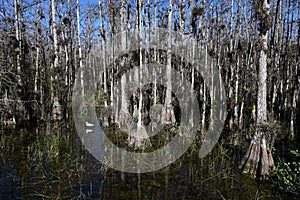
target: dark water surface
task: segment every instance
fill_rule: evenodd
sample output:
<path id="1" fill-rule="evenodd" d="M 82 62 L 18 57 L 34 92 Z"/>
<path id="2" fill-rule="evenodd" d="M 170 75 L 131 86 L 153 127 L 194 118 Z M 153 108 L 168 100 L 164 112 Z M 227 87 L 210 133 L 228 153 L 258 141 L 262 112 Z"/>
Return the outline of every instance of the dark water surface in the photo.
<path id="1" fill-rule="evenodd" d="M 122 173 L 105 166 L 95 159 L 83 148 L 75 130 L 69 125 L 59 125 L 54 128 L 45 128 L 41 127 L 17 129 L 7 128 L 0 131 L 0 199 L 120 199 L 243 199 L 290 199 L 295 198 L 279 191 L 268 182 L 259 182 L 240 173 L 236 167 L 241 157 L 239 153 L 224 148 L 220 144 L 216 146 L 211 154 L 203 159 L 199 159 L 197 155 L 197 143 L 193 144 L 188 151 L 177 161 L 166 168 L 153 173 L 137 174 Z"/>

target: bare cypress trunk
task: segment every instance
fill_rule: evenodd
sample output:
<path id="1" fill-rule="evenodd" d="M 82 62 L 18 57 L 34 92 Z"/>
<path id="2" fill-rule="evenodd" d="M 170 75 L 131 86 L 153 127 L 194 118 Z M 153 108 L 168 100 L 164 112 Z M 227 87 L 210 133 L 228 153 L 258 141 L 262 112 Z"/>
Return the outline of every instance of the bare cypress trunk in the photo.
<path id="1" fill-rule="evenodd" d="M 101 58 L 102 63 L 100 63 L 103 67 L 103 85 L 104 95 L 107 96 L 108 96 L 107 82 L 107 76 L 108 72 L 106 66 L 106 61 L 105 63 L 106 58 L 105 41 L 106 39 L 104 25 L 103 19 L 103 15 L 102 0 L 99 0 L 98 2 L 98 6 L 100 23 L 100 27 L 101 43 L 101 52 L 102 60 Z M 109 125 L 108 117 L 107 114 L 103 114 L 105 115 L 102 118 L 104 127 Z M 107 111 L 108 106 L 107 99 L 106 97 L 104 100 L 104 106 Z M 101 77 L 101 74 L 100 75 Z"/>
<path id="2" fill-rule="evenodd" d="M 201 140 L 205 140 L 206 134 L 205 122 L 206 110 L 206 102 L 207 104 L 206 98 L 207 100 L 206 93 L 206 82 L 204 78 L 202 85 L 201 83 L 200 91 L 200 95 L 203 100 L 202 102 L 201 109 L 202 110 L 201 117 Z M 205 25 L 204 12 L 203 15 L 200 16 L 199 29 L 200 30 L 202 30 L 200 34 L 201 34 L 200 37 L 202 39 L 201 43 L 202 47 L 201 47 L 204 51 L 205 57 L 204 62 L 204 71 L 206 71 L 208 63 L 207 44 L 204 38 L 204 37 L 207 33 L 208 29 Z M 206 1 L 207 0 L 202 0 L 201 3 L 202 7 L 205 13 Z"/>
<path id="3" fill-rule="evenodd" d="M 205 122 L 206 110 L 207 97 L 206 96 L 206 82 L 204 79 L 202 86 L 202 88 L 200 92 L 201 96 L 203 96 L 202 109 L 201 126 L 201 139 L 204 140 L 205 140 L 206 134 Z M 204 69 L 205 67 L 204 71 L 208 70 L 207 69 L 208 61 L 207 44 L 205 44 L 205 62 Z"/>
<path id="4" fill-rule="evenodd" d="M 139 50 L 139 70 L 135 72 L 135 80 L 138 80 L 139 84 L 139 93 L 137 89 L 133 97 L 137 99 L 136 100 L 134 107 L 134 113 L 137 117 L 137 122 L 136 129 L 133 129 L 131 134 L 130 132 L 130 137 L 128 138 L 130 146 L 134 146 L 136 148 L 143 148 L 150 143 L 148 134 L 143 123 L 143 92 L 142 87 L 143 89 L 142 79 L 143 81 L 143 62 L 142 45 L 143 39 L 142 41 L 143 36 L 142 29 L 142 21 L 144 2 L 143 0 L 139 0 L 138 3 L 138 13 L 136 23 L 137 21 L 136 28 L 136 37 L 139 38 L 140 47 Z"/>
<path id="5" fill-rule="evenodd" d="M 186 23 L 185 25 L 186 17 L 186 12 L 185 10 L 186 4 L 185 0 L 182 0 L 181 4 L 179 5 L 181 9 L 179 10 L 180 16 L 180 28 L 182 36 L 183 38 L 185 33 L 185 29 Z"/>
<path id="6" fill-rule="evenodd" d="M 56 11 L 55 0 L 51 0 L 51 12 L 52 28 L 53 46 L 53 58 L 52 69 L 55 69 L 56 71 L 58 64 L 58 43 L 56 27 Z M 51 101 L 52 103 L 54 97 L 53 82 L 53 78 L 54 80 L 52 73 L 51 76 L 51 84 L 50 82 L 51 88 Z"/>
<path id="7" fill-rule="evenodd" d="M 127 124 L 130 117 L 129 111 L 128 108 L 128 97 L 126 92 L 127 90 L 125 86 L 127 85 L 126 73 L 122 75 L 121 80 L 121 108 L 118 122 L 120 127 Z M 126 21 L 126 1 L 124 0 L 122 0 L 121 7 L 121 38 L 122 50 L 125 51 L 126 49 L 126 35 L 125 33 L 127 24 Z M 124 67 L 125 62 L 122 62 L 121 67 L 124 68 L 125 66 Z"/>
<path id="8" fill-rule="evenodd" d="M 261 18 L 260 29 L 260 39 L 262 43 L 262 48 L 260 52 L 258 64 L 257 99 L 257 106 L 256 129 L 252 140 L 249 148 L 241 163 L 241 168 L 243 172 L 249 173 L 256 176 L 262 176 L 269 175 L 274 164 L 270 149 L 271 149 L 271 133 L 266 131 L 267 115 L 267 86 L 266 82 L 267 78 L 267 54 L 268 46 L 267 42 L 268 38 L 268 28 L 266 18 Z M 268 0 L 264 0 L 260 6 L 264 13 L 268 16 L 270 7 Z"/>
<path id="9" fill-rule="evenodd" d="M 234 0 L 232 0 L 231 3 L 230 21 L 229 22 L 229 35 L 234 34 L 233 31 L 234 31 L 233 27 L 234 13 Z M 233 109 L 233 111 L 231 111 L 230 116 L 229 124 L 229 128 L 232 129 L 234 124 L 234 109 L 232 105 L 231 104 L 231 109 Z M 228 48 L 229 53 L 233 56 L 234 41 L 232 36 L 232 38 L 230 38 L 230 42 L 229 49 Z M 231 69 L 229 73 L 230 73 L 228 82 L 234 82 L 234 77 L 235 77 L 234 73 L 234 69 Z M 234 96 L 233 86 L 229 86 L 229 95 L 228 95 L 230 99 L 234 99 L 233 94 Z M 229 62 L 232 63 L 233 58 L 229 58 Z M 234 38 L 236 38 L 235 36 Z"/>
<path id="10" fill-rule="evenodd" d="M 14 4 L 15 18 L 15 33 L 16 39 L 18 43 L 18 48 L 16 57 L 17 61 L 17 71 L 18 81 L 20 85 L 21 83 L 21 79 L 20 75 L 21 71 L 21 60 L 22 54 L 21 56 L 22 50 L 22 46 L 20 26 L 20 17 L 21 1 L 17 0 L 14 0 Z"/>
<path id="11" fill-rule="evenodd" d="M 291 110 L 290 123 L 290 137 L 292 140 L 295 136 L 295 131 L 294 124 L 295 116 L 296 106 L 297 98 L 299 93 L 298 88 L 298 86 L 294 86 L 292 100 Z M 297 67 L 296 68 L 297 70 Z"/>
<path id="12" fill-rule="evenodd" d="M 135 145 L 136 147 L 140 147 L 144 146 L 144 138 L 145 140 L 148 136 L 148 135 L 143 124 L 143 119 L 142 115 L 143 115 L 142 111 L 143 105 L 143 86 L 142 82 L 143 78 L 143 63 L 142 44 L 143 39 L 142 32 L 142 24 L 143 8 L 144 2 L 143 0 L 139 0 L 139 7 L 140 11 L 139 16 L 139 38 L 140 40 L 139 55 L 139 96 L 138 117 L 136 137 Z"/>
<path id="13" fill-rule="evenodd" d="M 119 116 L 118 115 L 119 119 L 118 121 L 119 123 L 119 127 L 121 127 L 128 124 L 128 120 L 130 117 L 129 111 L 128 108 L 128 99 L 126 91 L 127 91 L 126 86 L 127 85 L 126 81 L 126 73 L 124 73 L 121 78 L 121 108 Z M 121 5 L 121 45 L 122 51 L 125 51 L 126 49 L 126 24 L 126 1 L 124 0 L 122 0 Z M 124 156 L 124 152 L 122 152 L 122 169 L 124 169 L 124 161 L 125 157 Z M 125 180 L 125 176 L 123 172 L 121 173 L 121 177 L 123 181 Z M 120 67 L 123 68 L 125 67 L 125 61 L 123 61 Z"/>
<path id="14" fill-rule="evenodd" d="M 37 94 L 38 88 L 38 76 L 39 72 L 38 74 L 39 66 L 39 61 L 40 49 L 38 45 L 36 47 L 36 58 L 35 67 L 35 71 L 34 86 L 34 93 Z"/>
<path id="15" fill-rule="evenodd" d="M 272 94 L 271 93 L 272 99 L 272 105 L 273 115 L 276 120 L 278 120 L 280 116 L 279 108 L 280 106 L 279 100 L 280 92 L 280 59 L 279 52 L 275 50 L 280 46 L 280 37 L 281 17 L 281 0 L 277 0 L 276 7 L 276 13 L 275 17 L 274 28 L 271 39 L 271 54 L 274 59 L 274 65 L 273 69 L 275 72 L 277 80 L 274 84 Z"/>
<path id="16" fill-rule="evenodd" d="M 156 73 L 154 70 L 153 74 L 154 73 L 155 80 L 154 81 L 154 90 L 153 88 L 154 92 L 154 107 L 157 103 L 157 80 Z M 157 33 L 157 22 L 156 18 L 157 14 L 157 5 L 156 0 L 154 0 L 154 16 L 150 16 L 153 17 L 154 17 L 154 28 L 156 32 L 154 33 Z M 154 60 L 157 61 L 158 61 L 157 50 L 155 46 L 154 48 Z M 154 39 L 157 40 L 157 34 L 155 34 Z"/>
<path id="17" fill-rule="evenodd" d="M 35 67 L 34 86 L 34 90 L 35 98 L 34 100 L 36 101 L 34 105 L 34 110 L 37 111 L 38 109 L 37 102 L 40 100 L 37 99 L 39 91 L 39 87 L 41 91 L 42 89 L 42 85 L 40 81 L 38 81 L 39 76 L 41 76 L 40 72 L 39 74 L 40 68 L 39 70 L 40 64 L 40 46 L 41 42 L 40 37 L 40 33 L 42 32 L 41 27 L 41 20 L 40 15 L 41 17 L 41 11 L 40 0 L 38 0 L 37 13 L 37 17 L 38 21 L 35 28 L 36 28 L 36 45 L 35 43 L 36 49 Z M 43 111 L 40 112 L 41 116 L 39 117 L 43 118 Z M 39 103 L 42 105 L 43 103 L 41 100 Z M 40 95 L 42 96 L 42 92 Z M 42 100 L 42 98 L 40 99 Z"/>
<path id="18" fill-rule="evenodd" d="M 291 105 L 288 106 L 291 107 L 290 122 L 290 138 L 292 139 L 295 137 L 294 122 L 295 117 L 296 103 L 297 100 L 296 99 L 298 95 L 298 91 L 297 90 L 298 84 L 295 84 L 296 81 L 294 81 L 291 84 L 292 93 L 291 96 Z M 291 32 L 293 32 L 293 22 L 297 20 L 294 19 L 295 15 L 293 11 L 292 13 L 292 17 L 290 25 L 291 26 L 290 31 Z M 297 79 L 296 74 L 297 72 L 298 74 L 298 65 L 296 64 L 295 74 L 290 74 L 289 77 L 295 77 L 295 80 Z M 289 70 L 291 73 L 293 70 L 291 68 L 293 64 L 290 64 L 288 65 L 290 69 Z M 290 40 L 288 41 L 291 41 L 291 37 Z M 290 0 L 289 3 L 291 3 Z M 298 11 L 299 13 L 299 8 Z"/>
<path id="19" fill-rule="evenodd" d="M 65 57 L 65 67 L 64 72 L 65 82 L 65 86 L 69 87 L 70 89 L 70 78 L 69 74 L 70 70 L 70 65 L 69 46 L 70 42 L 66 42 L 64 45 Z M 69 18 L 71 17 L 70 14 L 71 4 L 70 0 L 68 0 L 67 3 L 68 17 L 66 18 L 65 19 L 66 22 L 63 23 L 67 26 L 67 31 L 62 31 L 62 39 L 63 37 L 65 41 L 71 41 L 71 36 L 70 23 Z M 67 99 L 69 94 L 65 97 L 67 97 Z M 69 91 L 67 92 L 69 93 Z"/>
<path id="20" fill-rule="evenodd" d="M 137 43 L 139 40 L 139 30 L 140 24 L 139 26 L 140 18 L 140 3 L 138 0 L 137 5 L 137 12 L 135 22 L 134 28 L 135 26 L 134 34 L 134 38 Z M 133 118 L 138 117 L 138 92 L 136 88 L 135 91 L 133 93 Z M 139 81 L 139 70 L 136 68 L 134 68 L 134 81 Z"/>
<path id="21" fill-rule="evenodd" d="M 81 35 L 80 18 L 80 13 L 79 0 L 76 0 L 76 9 L 77 25 L 77 31 L 78 47 L 79 61 L 80 73 L 81 71 L 80 76 L 80 81 L 82 89 L 82 96 L 84 96 L 84 81 L 83 76 L 84 76 L 83 72 L 83 68 L 82 53 L 81 39 Z"/>
<path id="22" fill-rule="evenodd" d="M 139 73 L 139 94 L 138 119 L 138 125 L 137 123 L 138 128 L 141 128 L 142 126 L 142 116 L 143 98 L 143 94 L 142 90 L 143 86 L 141 82 L 142 82 L 143 78 L 143 62 L 142 45 L 143 40 L 142 31 L 142 25 L 143 7 L 144 2 L 143 0 L 139 0 L 139 32 L 138 30 L 139 36 Z"/>
<path id="23" fill-rule="evenodd" d="M 297 113 L 297 103 L 299 99 L 299 87 L 300 77 L 299 73 L 294 75 L 295 77 L 294 89 L 293 94 L 292 107 L 291 116 L 290 127 L 291 137 L 294 138 L 296 132 L 295 129 L 294 124 L 295 126 L 295 118 L 298 118 Z M 297 53 L 298 55 L 296 59 L 296 63 L 299 63 L 300 57 L 299 59 L 300 53 L 300 28 L 298 25 L 298 34 L 297 41 L 298 49 Z M 300 66 L 296 65 L 296 69 L 295 71 L 296 73 L 299 71 L 299 67 Z M 299 8 L 296 15 L 299 16 L 300 13 Z M 298 22 L 300 25 L 300 20 L 298 18 L 299 22 Z M 298 5 L 299 7 L 299 2 Z"/>
<path id="24" fill-rule="evenodd" d="M 38 92 L 38 83 L 39 67 L 39 63 L 40 57 L 39 59 L 40 53 L 40 33 L 41 29 L 40 18 L 41 13 L 40 0 L 38 0 L 37 13 L 37 18 L 39 19 L 37 23 L 35 29 L 36 27 L 36 45 L 35 43 L 36 48 L 36 52 L 35 69 L 34 86 L 34 93 L 37 94 Z"/>
<path id="25" fill-rule="evenodd" d="M 172 0 L 169 0 L 168 19 L 168 33 L 169 31 L 168 40 L 167 59 L 167 67 L 166 71 L 167 81 L 166 86 L 167 86 L 166 90 L 166 94 L 163 112 L 162 115 L 162 123 L 174 123 L 176 122 L 173 105 L 172 104 L 172 82 L 171 69 L 172 65 L 171 61 L 171 57 L 172 49 L 171 51 L 172 41 Z"/>

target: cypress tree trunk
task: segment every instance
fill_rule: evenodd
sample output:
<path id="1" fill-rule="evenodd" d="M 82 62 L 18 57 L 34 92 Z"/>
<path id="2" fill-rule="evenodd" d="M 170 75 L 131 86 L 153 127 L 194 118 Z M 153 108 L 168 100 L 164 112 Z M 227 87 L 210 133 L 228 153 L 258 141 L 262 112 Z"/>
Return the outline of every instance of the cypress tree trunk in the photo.
<path id="1" fill-rule="evenodd" d="M 80 72 L 81 70 L 80 77 L 81 75 L 80 80 L 82 88 L 82 96 L 84 96 L 84 86 L 83 71 L 83 67 L 82 54 L 81 37 L 80 20 L 80 12 L 79 1 L 77 0 L 76 3 L 76 10 L 77 26 L 77 30 L 78 46 L 79 62 Z"/>
<path id="2" fill-rule="evenodd" d="M 17 61 L 17 69 L 18 81 L 20 85 L 21 83 L 21 79 L 20 75 L 21 71 L 21 62 L 22 54 L 21 56 L 22 50 L 22 40 L 20 28 L 20 16 L 21 2 L 18 1 L 20 0 L 14 0 L 15 22 L 15 36 L 18 43 L 18 49 L 16 57 Z"/>
<path id="3" fill-rule="evenodd" d="M 267 132 L 266 128 L 267 118 L 267 86 L 266 82 L 267 78 L 267 53 L 268 47 L 267 43 L 268 35 L 268 27 L 267 22 L 269 14 L 270 5 L 268 0 L 264 0 L 263 3 L 260 3 L 260 8 L 263 12 L 265 17 L 260 17 L 260 39 L 262 44 L 262 48 L 259 55 L 258 68 L 257 92 L 256 129 L 250 145 L 248 150 L 241 163 L 241 168 L 243 172 L 251 174 L 255 176 L 262 176 L 269 175 L 271 170 L 274 165 L 274 162 L 270 151 L 271 147 L 271 133 Z M 256 13 L 259 15 L 262 13 Z"/>
<path id="4" fill-rule="evenodd" d="M 127 84 L 126 74 L 124 74 L 121 78 L 121 107 L 120 114 L 118 122 L 119 122 L 119 126 L 121 127 L 124 125 L 126 125 L 130 117 L 129 111 L 128 108 L 128 96 L 126 92 L 127 90 L 125 87 Z M 122 0 L 121 7 L 121 31 L 122 33 L 121 38 L 122 50 L 125 51 L 126 49 L 126 36 L 124 32 L 126 29 L 127 24 L 126 21 L 126 1 L 124 0 Z M 123 68 L 125 67 L 122 63 L 121 67 Z"/>
<path id="5" fill-rule="evenodd" d="M 172 88 L 171 65 L 171 56 L 172 36 L 172 0 L 169 0 L 168 19 L 168 29 L 169 35 L 168 40 L 167 59 L 167 67 L 166 71 L 167 81 L 166 85 L 167 85 L 165 100 L 164 108 L 162 112 L 162 123 L 174 123 L 176 122 L 175 118 L 174 109 L 172 105 Z"/>
<path id="6" fill-rule="evenodd" d="M 51 12 L 52 28 L 53 46 L 53 58 L 52 69 L 57 69 L 58 63 L 58 40 L 56 28 L 56 10 L 55 1 L 53 0 L 51 0 Z M 50 82 L 51 88 L 51 100 L 52 102 L 54 97 L 53 84 L 53 77 L 51 74 L 51 84 Z"/>
<path id="7" fill-rule="evenodd" d="M 142 43 L 142 27 L 143 29 L 142 23 L 142 19 L 144 12 L 144 2 L 143 0 L 139 0 L 137 5 L 138 9 L 138 15 L 137 13 L 135 32 L 135 37 L 136 41 L 140 43 L 139 56 L 139 69 L 134 72 L 134 76 L 135 81 L 138 81 L 139 85 L 139 89 L 135 90 L 133 95 L 134 99 L 134 103 L 133 101 L 134 106 L 133 117 L 137 117 L 137 121 L 136 128 L 132 128 L 130 135 L 129 133 L 128 143 L 129 141 L 129 146 L 132 146 L 136 148 L 143 148 L 149 144 L 150 144 L 150 140 L 147 132 L 143 122 L 143 90 L 142 92 L 143 84 L 142 84 L 144 69 L 143 64 Z M 135 122 L 132 123 L 135 124 Z"/>

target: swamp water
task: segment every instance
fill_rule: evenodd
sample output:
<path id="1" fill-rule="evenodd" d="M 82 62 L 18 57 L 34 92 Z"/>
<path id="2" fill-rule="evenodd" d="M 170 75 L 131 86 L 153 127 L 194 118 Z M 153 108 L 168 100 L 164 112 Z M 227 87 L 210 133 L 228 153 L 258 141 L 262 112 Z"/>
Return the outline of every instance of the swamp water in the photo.
<path id="1" fill-rule="evenodd" d="M 75 130 L 72 125 L 60 125 L 55 128 L 44 128 L 40 127 L 17 129 L 0 129 L 0 199 L 102 199 L 106 200 L 114 199 L 200 199 L 293 199 L 276 189 L 268 182 L 259 182 L 240 173 L 238 169 L 238 164 L 242 157 L 241 150 L 229 150 L 220 145 L 216 145 L 212 152 L 202 160 L 198 158 L 199 146 L 195 141 L 186 153 L 179 159 L 167 167 L 156 172 L 140 174 L 124 173 L 108 168 L 92 157 L 84 148 Z M 122 133 L 112 138 L 121 141 Z"/>

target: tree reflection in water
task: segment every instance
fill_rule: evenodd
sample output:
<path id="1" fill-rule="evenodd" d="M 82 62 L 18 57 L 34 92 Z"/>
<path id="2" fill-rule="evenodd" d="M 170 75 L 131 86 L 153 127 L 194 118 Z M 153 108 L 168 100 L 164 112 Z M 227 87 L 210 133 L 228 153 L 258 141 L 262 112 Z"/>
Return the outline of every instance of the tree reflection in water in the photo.
<path id="1" fill-rule="evenodd" d="M 240 157 L 220 145 L 216 146 L 211 154 L 203 159 L 197 159 L 200 144 L 195 142 L 181 158 L 166 168 L 152 173 L 138 174 L 122 173 L 106 167 L 90 155 L 82 146 L 79 138 L 70 124 L 67 129 L 51 127 L 51 135 L 47 134 L 47 128 L 34 128 L 18 130 L 9 129 L 1 130 L 0 139 L 0 197 L 4 199 L 14 199 L 18 198 L 31 199 L 70 199 L 74 198 L 85 199 L 221 199 L 284 198 L 286 194 L 282 194 L 275 190 L 271 184 L 260 184 L 254 180 L 250 179 L 239 173 L 234 158 Z M 119 134 L 114 134 L 115 140 L 121 142 L 128 138 L 124 135 L 120 138 Z"/>

